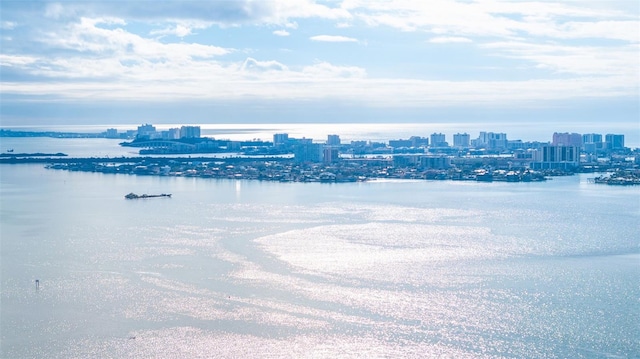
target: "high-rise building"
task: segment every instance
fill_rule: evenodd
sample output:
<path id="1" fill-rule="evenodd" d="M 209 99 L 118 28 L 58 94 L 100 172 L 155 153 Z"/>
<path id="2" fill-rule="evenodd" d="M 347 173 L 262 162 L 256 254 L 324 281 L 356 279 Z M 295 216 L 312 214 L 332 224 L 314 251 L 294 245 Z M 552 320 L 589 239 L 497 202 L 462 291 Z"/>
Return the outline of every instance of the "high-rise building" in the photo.
<path id="1" fill-rule="evenodd" d="M 106 137 L 109 138 L 118 138 L 119 136 L 117 129 L 113 128 L 110 128 L 106 130 Z"/>
<path id="2" fill-rule="evenodd" d="M 201 134 L 201 130 L 200 126 L 182 126 L 180 129 L 179 134 L 180 132 L 180 138 L 200 138 Z"/>
<path id="3" fill-rule="evenodd" d="M 466 148 L 470 146 L 470 135 L 466 133 L 460 134 L 462 133 L 457 133 L 453 135 L 453 143 L 454 147 L 461 148 Z"/>
<path id="4" fill-rule="evenodd" d="M 448 145 L 445 134 L 439 133 L 434 133 L 430 135 L 430 139 L 431 147 L 447 147 Z"/>
<path id="5" fill-rule="evenodd" d="M 577 133 L 557 133 L 557 132 L 553 134 L 552 146 L 577 146 L 579 147 L 582 146 L 582 136 Z"/>
<path id="6" fill-rule="evenodd" d="M 590 153 L 595 153 L 603 148 L 602 134 L 590 133 L 592 134 L 582 134 L 582 148 L 585 152 Z"/>
<path id="7" fill-rule="evenodd" d="M 321 144 L 314 143 L 310 142 L 301 142 L 294 147 L 294 160 L 297 162 L 322 162 L 323 150 Z"/>
<path id="8" fill-rule="evenodd" d="M 339 148 L 336 146 L 330 146 L 328 145 L 323 147 L 323 162 L 326 163 L 331 163 L 335 162 L 339 160 Z"/>
<path id="9" fill-rule="evenodd" d="M 480 132 L 478 139 L 474 141 L 474 146 L 477 148 L 481 148 L 483 147 L 487 149 L 492 150 L 506 149 L 508 144 L 507 135 L 504 133 L 484 132 Z"/>
<path id="10" fill-rule="evenodd" d="M 140 138 L 154 138 L 157 134 L 156 128 L 152 125 L 150 124 L 146 124 L 144 125 L 138 126 L 137 133 L 137 137 Z"/>
<path id="11" fill-rule="evenodd" d="M 580 151 L 578 146 L 561 146 L 547 145 L 538 150 L 535 156 L 535 162 L 531 162 L 531 167 L 536 170 L 543 169 L 571 169 L 576 167 L 579 165 L 580 157 Z"/>
<path id="12" fill-rule="evenodd" d="M 286 133 L 277 133 L 273 135 L 273 138 L 274 146 L 278 146 L 287 144 L 288 142 L 288 134 Z"/>
<path id="13" fill-rule="evenodd" d="M 327 145 L 332 146 L 338 146 L 341 144 L 339 135 L 328 135 L 327 140 Z"/>
<path id="14" fill-rule="evenodd" d="M 605 144 L 606 148 L 610 150 L 623 149 L 624 147 L 624 135 L 620 134 L 606 134 L 605 137 Z"/>
<path id="15" fill-rule="evenodd" d="M 172 128 L 164 132 L 163 130 L 161 133 L 161 138 L 167 140 L 173 140 L 180 139 L 181 137 L 181 130 L 178 128 Z"/>
<path id="16" fill-rule="evenodd" d="M 583 134 L 582 136 L 582 140 L 583 144 L 588 143 L 601 143 L 602 141 L 602 136 L 601 134 L 591 133 L 589 134 Z"/>
<path id="17" fill-rule="evenodd" d="M 411 141 L 411 147 L 417 147 L 428 146 L 429 144 L 429 139 L 427 138 L 422 137 L 418 136 L 412 136 L 408 139 Z"/>

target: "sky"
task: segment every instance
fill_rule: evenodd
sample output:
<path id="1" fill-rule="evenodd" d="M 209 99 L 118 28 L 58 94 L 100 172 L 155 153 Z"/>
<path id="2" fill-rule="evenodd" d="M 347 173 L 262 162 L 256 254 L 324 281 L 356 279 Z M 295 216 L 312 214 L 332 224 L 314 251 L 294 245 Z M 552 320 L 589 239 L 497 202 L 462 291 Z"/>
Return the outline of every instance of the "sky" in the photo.
<path id="1" fill-rule="evenodd" d="M 0 1 L 0 122 L 1 126 L 72 124 L 172 123 L 177 124 L 257 123 L 449 122 L 525 124 L 556 131 L 581 132 L 585 129 L 624 133 L 630 137 L 640 137 L 640 4 L 637 0 L 621 1 L 375 0 L 77 1 Z"/>

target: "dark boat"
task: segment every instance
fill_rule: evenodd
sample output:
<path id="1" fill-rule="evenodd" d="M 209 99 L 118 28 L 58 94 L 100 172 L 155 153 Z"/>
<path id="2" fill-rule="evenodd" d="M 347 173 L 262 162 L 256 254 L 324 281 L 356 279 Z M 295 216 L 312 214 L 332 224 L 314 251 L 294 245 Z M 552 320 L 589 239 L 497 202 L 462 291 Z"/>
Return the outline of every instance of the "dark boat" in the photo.
<path id="1" fill-rule="evenodd" d="M 138 195 L 134 193 L 130 193 L 124 196 L 127 199 L 139 199 L 150 198 L 167 197 L 171 197 L 171 194 L 164 194 L 150 195 L 146 194 Z"/>

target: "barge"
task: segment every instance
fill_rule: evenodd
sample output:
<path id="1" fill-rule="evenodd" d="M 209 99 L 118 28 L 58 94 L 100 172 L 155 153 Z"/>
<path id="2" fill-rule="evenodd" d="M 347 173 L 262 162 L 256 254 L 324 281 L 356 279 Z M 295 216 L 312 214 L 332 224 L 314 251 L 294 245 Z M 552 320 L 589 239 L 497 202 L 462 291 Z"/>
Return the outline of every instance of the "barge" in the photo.
<path id="1" fill-rule="evenodd" d="M 171 197 L 171 194 L 162 194 L 150 195 L 146 194 L 138 195 L 134 193 L 130 193 L 124 196 L 127 199 L 139 199 L 150 198 L 167 197 Z"/>

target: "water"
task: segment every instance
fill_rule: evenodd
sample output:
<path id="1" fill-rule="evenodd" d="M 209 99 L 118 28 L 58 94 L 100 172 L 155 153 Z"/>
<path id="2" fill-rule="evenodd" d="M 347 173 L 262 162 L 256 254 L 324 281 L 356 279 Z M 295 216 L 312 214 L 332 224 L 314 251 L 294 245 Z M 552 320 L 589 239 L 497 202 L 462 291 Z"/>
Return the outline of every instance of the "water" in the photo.
<path id="1" fill-rule="evenodd" d="M 90 158 L 93 157 L 103 158 L 108 157 L 132 157 L 139 156 L 139 148 L 125 147 L 118 145 L 124 140 L 99 138 L 90 139 L 84 138 L 65 139 L 44 137 L 5 137 L 0 139 L 0 151 L 4 152 L 12 150 L 14 154 L 27 153 L 41 153 L 50 154 L 63 153 L 70 157 Z"/>
<path id="2" fill-rule="evenodd" d="M 292 183 L 131 176 L 49 170 L 40 165 L 0 165 L 1 314 L 1 357 L 6 358 L 57 358 L 124 357 L 130 358 L 291 357 L 618 358 L 639 357 L 640 275 L 640 191 L 636 188 L 595 185 L 587 181 L 589 175 L 557 178 L 545 183 L 482 183 L 435 181 L 378 181 L 340 184 Z M 124 200 L 128 193 L 173 193 L 172 198 Z M 44 149 L 57 152 L 58 145 Z"/>

